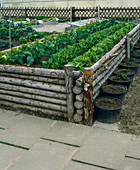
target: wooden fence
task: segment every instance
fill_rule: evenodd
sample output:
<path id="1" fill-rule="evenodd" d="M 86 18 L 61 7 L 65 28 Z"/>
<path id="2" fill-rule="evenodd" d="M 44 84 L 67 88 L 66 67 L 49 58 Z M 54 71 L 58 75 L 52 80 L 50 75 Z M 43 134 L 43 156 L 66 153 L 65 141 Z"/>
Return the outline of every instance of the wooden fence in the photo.
<path id="1" fill-rule="evenodd" d="M 94 112 L 93 105 L 93 101 L 98 95 L 101 87 L 111 75 L 125 57 L 130 58 L 130 44 L 135 45 L 138 40 L 140 36 L 140 24 L 139 24 L 131 31 L 117 44 L 97 62 L 93 66 L 84 68 L 84 73 L 82 76 L 80 71 L 73 71 L 72 66 L 70 65 L 65 65 L 65 70 L 56 70 L 36 68 L 29 68 L 25 67 L 13 66 L 0 65 L 0 104 L 13 107 L 22 108 L 51 115 L 58 117 L 65 118 L 69 121 L 72 122 L 82 123 L 90 125 L 94 124 L 93 123 L 93 118 Z"/>
<path id="2" fill-rule="evenodd" d="M 78 72 L 76 72 L 72 70 L 72 66 L 66 65 L 65 66 L 65 71 L 63 70 L 56 70 L 46 69 L 32 68 L 13 66 L 4 65 L 0 65 L 0 104 L 3 104 L 7 106 L 10 106 L 18 108 L 22 108 L 38 112 L 44 113 L 48 115 L 52 115 L 57 117 L 66 118 L 67 118 L 70 122 L 74 113 L 73 96 L 72 87 L 73 89 L 73 80 L 81 75 L 81 73 L 77 71 Z"/>
<path id="3" fill-rule="evenodd" d="M 95 8 L 78 8 L 74 7 L 68 8 L 3 8 L 1 9 L 2 11 L 3 16 L 8 16 L 15 17 L 22 16 L 29 17 L 44 16 L 48 17 L 67 18 L 71 18 L 71 20 L 81 19 L 98 17 L 107 18 L 114 18 L 114 17 L 120 20 L 134 20 L 140 18 L 140 7 L 126 8 L 122 8 L 116 7 L 118 8 L 106 7 L 101 7 L 99 6 Z"/>
<path id="4" fill-rule="evenodd" d="M 83 76 L 76 80 L 76 84 L 74 88 L 83 88 L 84 93 L 83 94 L 83 102 L 84 100 L 83 107 L 84 113 L 83 117 L 84 121 L 85 124 L 92 125 L 93 121 L 93 116 L 94 112 L 93 105 L 93 100 L 98 96 L 100 91 L 100 87 L 104 84 L 114 71 L 122 61 L 125 57 L 130 58 L 130 43 L 133 45 L 135 45 L 138 40 L 140 36 L 140 24 L 139 24 L 131 31 L 117 44 L 112 48 L 112 50 L 107 53 L 97 62 L 92 66 L 90 67 L 84 68 L 84 72 Z"/>

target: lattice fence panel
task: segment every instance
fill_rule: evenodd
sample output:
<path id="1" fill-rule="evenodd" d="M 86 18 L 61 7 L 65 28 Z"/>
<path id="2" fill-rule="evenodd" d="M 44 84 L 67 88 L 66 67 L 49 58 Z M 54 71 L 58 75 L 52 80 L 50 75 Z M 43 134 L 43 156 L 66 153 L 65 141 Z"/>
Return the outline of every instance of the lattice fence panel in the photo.
<path id="1" fill-rule="evenodd" d="M 3 16 L 7 16 L 11 15 L 9 16 L 13 17 L 21 16 L 30 17 L 42 16 L 51 17 L 66 18 L 70 17 L 70 9 L 68 8 L 2 8 L 2 12 Z"/>
<path id="2" fill-rule="evenodd" d="M 85 18 L 92 18 L 96 17 L 97 14 L 96 9 L 97 8 L 74 8 L 73 11 L 74 13 L 73 18 L 75 19 L 82 18 L 80 19 Z"/>
<path id="3" fill-rule="evenodd" d="M 122 20 L 124 19 L 128 19 L 133 20 L 139 18 L 140 18 L 140 7 L 138 8 L 113 8 L 103 7 L 105 8 L 100 8 L 100 17 L 105 18 L 113 18 L 122 19 Z"/>

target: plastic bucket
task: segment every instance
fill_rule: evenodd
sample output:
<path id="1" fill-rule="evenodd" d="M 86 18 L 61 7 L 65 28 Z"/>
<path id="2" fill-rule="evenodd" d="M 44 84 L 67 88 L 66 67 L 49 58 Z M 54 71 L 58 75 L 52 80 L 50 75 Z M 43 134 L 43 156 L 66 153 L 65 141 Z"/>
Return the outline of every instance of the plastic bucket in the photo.
<path id="1" fill-rule="evenodd" d="M 101 95 L 105 96 L 109 96 L 117 98 L 123 101 L 124 98 L 127 91 L 127 87 L 123 85 L 119 84 L 106 84 L 102 86 L 101 87 Z M 115 87 L 120 86 L 121 86 L 125 88 L 125 90 L 123 92 L 117 93 L 108 92 L 104 90 L 103 91 L 103 87 L 108 86 L 110 85 L 114 85 L 114 87 L 117 86 Z"/>
<path id="2" fill-rule="evenodd" d="M 121 110 L 123 105 L 123 103 L 120 99 L 114 98 L 115 99 L 119 100 L 121 102 L 121 106 L 120 108 L 112 109 L 105 109 L 100 107 L 95 104 L 96 100 L 102 98 L 108 98 L 110 99 L 114 97 L 104 96 L 103 97 L 99 97 L 97 98 L 93 101 L 94 107 L 94 111 L 95 119 L 101 122 L 106 123 L 114 123 L 118 121 L 120 117 Z"/>

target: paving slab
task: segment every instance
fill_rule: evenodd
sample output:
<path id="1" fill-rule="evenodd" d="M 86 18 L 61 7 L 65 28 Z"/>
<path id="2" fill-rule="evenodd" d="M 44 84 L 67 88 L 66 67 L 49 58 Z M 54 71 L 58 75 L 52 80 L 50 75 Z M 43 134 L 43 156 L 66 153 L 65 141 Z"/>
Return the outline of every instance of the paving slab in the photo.
<path id="1" fill-rule="evenodd" d="M 42 140 L 40 139 L 34 146 L 15 163 L 10 169 L 11 170 L 64 170 L 64 169 L 71 159 L 77 150 L 77 148 L 53 142 L 45 141 L 47 140 Z"/>
<path id="2" fill-rule="evenodd" d="M 22 150 L 24 149 L 16 148 L 14 147 L 1 144 L 0 145 L 0 169 L 3 170 L 8 170 L 17 160 L 18 162 L 18 160 L 21 156 L 27 152 L 28 151 Z"/>
<path id="3" fill-rule="evenodd" d="M 132 157 L 135 158 L 140 159 L 140 137 L 138 138 L 134 141 L 132 142 L 126 154 L 126 156 Z"/>
<path id="4" fill-rule="evenodd" d="M 118 125 L 118 123 L 113 123 L 109 124 L 105 123 L 102 123 L 98 121 L 95 121 L 93 125 L 91 126 L 94 128 L 99 128 L 107 130 L 115 131 L 119 132 Z"/>
<path id="5" fill-rule="evenodd" d="M 24 115 L 16 112 L 15 112 L 3 109 L 0 109 L 0 128 L 8 128 L 12 126 L 17 123 L 17 121 L 21 119 L 23 116 Z"/>
<path id="6" fill-rule="evenodd" d="M 37 139 L 44 135 L 55 123 L 57 121 L 52 120 L 29 115 L 25 115 L 23 118 L 18 121 L 15 125 L 8 129 L 4 130 L 0 133 L 0 141 L 16 145 L 24 147 L 29 148 L 35 143 Z"/>
<path id="7" fill-rule="evenodd" d="M 84 144 L 80 147 L 78 152 L 77 152 L 73 158 L 75 160 L 77 160 L 83 162 L 88 163 L 102 167 L 112 169 L 121 170 L 122 168 L 123 163 L 126 151 L 127 151 L 131 140 L 131 135 L 124 134 L 112 131 L 109 131 L 97 128 L 94 128 L 92 132 L 90 133 L 89 137 L 85 140 Z"/>
<path id="8" fill-rule="evenodd" d="M 91 127 L 80 125 L 72 123 L 65 122 L 61 121 L 57 121 L 57 123 L 42 137 L 44 138 L 53 140 L 69 144 L 81 146 L 81 145 L 86 138 L 88 136 L 92 129 Z"/>
<path id="9" fill-rule="evenodd" d="M 94 166 L 88 165 L 85 164 L 72 161 L 71 161 L 67 167 L 66 166 L 65 170 L 106 170 L 106 169 Z"/>
<path id="10" fill-rule="evenodd" d="M 140 160 L 138 160 L 134 159 L 126 158 L 124 164 L 124 170 L 140 170 Z"/>

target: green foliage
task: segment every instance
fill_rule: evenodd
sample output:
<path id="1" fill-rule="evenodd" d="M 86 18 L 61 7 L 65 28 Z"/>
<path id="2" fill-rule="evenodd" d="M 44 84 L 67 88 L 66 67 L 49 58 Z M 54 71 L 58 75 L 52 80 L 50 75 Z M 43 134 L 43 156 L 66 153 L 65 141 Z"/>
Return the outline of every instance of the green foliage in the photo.
<path id="1" fill-rule="evenodd" d="M 124 72 L 129 72 L 131 70 L 129 69 L 123 69 Z"/>
<path id="2" fill-rule="evenodd" d="M 127 77 L 127 75 L 120 73 L 122 74 L 118 74 L 116 77 L 117 80 L 122 79 L 124 79 L 124 81 Z"/>
<path id="3" fill-rule="evenodd" d="M 45 22 L 50 21 L 55 19 L 53 18 L 43 18 L 42 21 Z"/>
<path id="4" fill-rule="evenodd" d="M 24 44 L 27 43 L 27 39 L 24 37 L 20 37 L 19 39 L 20 43 Z"/>
<path id="5" fill-rule="evenodd" d="M 28 66 L 30 66 L 34 63 L 40 63 L 42 56 L 48 56 L 51 58 L 47 61 L 42 61 L 43 68 L 51 68 L 55 69 L 59 68 L 63 68 L 65 64 L 73 64 L 74 70 L 78 70 L 83 71 L 83 68 L 89 66 L 93 63 L 97 61 L 109 50 L 127 33 L 135 26 L 132 22 L 127 25 L 123 23 L 118 23 L 113 20 L 108 21 L 104 21 L 100 23 L 99 22 L 87 24 L 87 25 L 80 28 L 62 33 L 58 33 L 57 35 L 53 34 L 49 36 L 46 36 L 43 40 L 34 42 L 33 44 L 27 43 L 29 44 L 24 45 L 19 49 L 13 49 L 9 52 L 6 55 L 10 58 L 10 62 L 13 64 L 21 63 L 19 64 L 27 63 Z M 21 24 L 16 26 L 16 30 L 22 28 L 22 29 L 28 31 L 27 40 L 34 40 L 44 36 L 44 33 L 37 33 L 30 27 L 26 27 Z M 1 56 L 4 54 L 0 54 L 0 58 Z"/>
<path id="6" fill-rule="evenodd" d="M 130 58 L 131 61 L 135 61 L 137 59 L 133 58 Z"/>
<path id="7" fill-rule="evenodd" d="M 115 86 L 114 85 L 113 90 L 116 90 L 118 88 Z"/>

